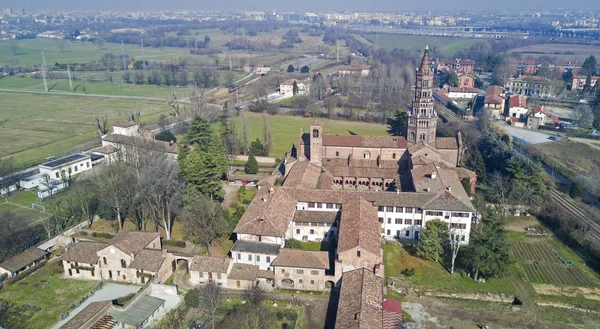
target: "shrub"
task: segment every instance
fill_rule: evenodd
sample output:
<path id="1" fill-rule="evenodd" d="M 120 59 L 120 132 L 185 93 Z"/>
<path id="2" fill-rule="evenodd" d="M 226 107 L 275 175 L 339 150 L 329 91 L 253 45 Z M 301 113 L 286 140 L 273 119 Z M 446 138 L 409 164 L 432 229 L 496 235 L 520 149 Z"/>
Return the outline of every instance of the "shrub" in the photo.
<path id="1" fill-rule="evenodd" d="M 79 234 L 82 236 L 86 236 L 89 234 L 85 231 L 81 231 Z"/>
<path id="2" fill-rule="evenodd" d="M 114 234 L 103 232 L 92 232 L 92 237 L 95 237 L 105 239 L 112 239 L 114 236 Z"/>
<path id="3" fill-rule="evenodd" d="M 155 139 L 158 140 L 168 142 L 177 142 L 177 138 L 175 137 L 171 131 L 165 130 L 155 135 Z"/>
<path id="4" fill-rule="evenodd" d="M 163 246 L 172 246 L 181 248 L 185 248 L 186 247 L 186 243 L 184 241 L 172 240 L 167 240 L 165 238 L 162 242 Z"/>
<path id="5" fill-rule="evenodd" d="M 412 276 L 416 273 L 416 269 L 414 268 L 405 268 L 401 273 L 408 277 Z"/>
<path id="6" fill-rule="evenodd" d="M 289 239 L 285 240 L 285 248 L 298 249 L 302 249 L 302 245 L 301 241 L 294 239 Z"/>
<path id="7" fill-rule="evenodd" d="M 254 155 L 252 154 L 249 155 L 248 161 L 245 167 L 245 172 L 248 174 L 257 174 L 258 170 L 258 164 L 256 159 Z"/>

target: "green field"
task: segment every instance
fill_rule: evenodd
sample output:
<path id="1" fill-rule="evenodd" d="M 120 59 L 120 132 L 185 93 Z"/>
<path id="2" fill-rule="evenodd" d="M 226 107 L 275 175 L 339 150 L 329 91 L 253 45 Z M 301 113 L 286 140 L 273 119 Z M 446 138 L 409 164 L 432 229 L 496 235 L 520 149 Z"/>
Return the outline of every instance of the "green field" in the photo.
<path id="1" fill-rule="evenodd" d="M 270 129 L 273 143 L 272 149 L 270 153 L 271 156 L 283 157 L 285 153 L 290 151 L 292 144 L 297 144 L 299 132 L 301 128 L 308 132 L 310 124 L 316 120 L 313 118 L 308 118 L 292 116 L 276 115 L 278 116 L 269 116 Z M 386 131 L 386 126 L 380 124 L 326 119 L 318 118 L 317 120 L 323 123 L 323 134 L 332 134 L 349 135 L 353 134 L 364 135 L 388 135 Z M 263 120 L 262 114 L 248 112 L 247 114 L 250 141 L 262 138 Z"/>
<path id="2" fill-rule="evenodd" d="M 58 322 L 61 313 L 69 311 L 71 305 L 93 289 L 96 282 L 77 280 L 67 280 L 61 278 L 62 266 L 59 261 L 52 261 L 24 279 L 12 285 L 3 287 L 0 291 L 0 299 L 9 301 L 15 305 L 7 311 L 6 318 L 2 317 L 3 325 L 9 328 L 46 329 Z M 41 310 L 26 309 L 25 304 L 39 308 Z"/>
<path id="3" fill-rule="evenodd" d="M 41 64 L 42 60 L 41 52 L 44 51 L 46 62 L 49 67 L 57 62 L 64 63 L 88 63 L 92 61 L 99 61 L 104 54 L 109 53 L 117 55 L 121 55 L 121 48 L 120 44 L 108 43 L 104 44 L 103 49 L 99 49 L 96 45 L 90 42 L 68 42 L 63 53 L 59 51 L 56 40 L 39 38 L 41 39 L 34 39 L 20 40 L 18 44 L 18 56 L 14 55 L 7 41 L 0 42 L 0 65 L 33 67 Z M 171 60 L 190 56 L 188 48 L 150 48 L 146 47 L 144 50 L 146 60 L 151 61 L 160 61 Z M 136 58 L 141 58 L 141 46 L 133 45 L 124 45 L 125 53 Z"/>
<path id="4" fill-rule="evenodd" d="M 169 109 L 166 101 L 139 99 L 129 99 L 65 95 L 14 93 L 0 92 L 0 97 L 3 101 L 0 110 L 0 121 L 8 120 L 0 130 L 0 156 L 4 157 L 9 156 L 13 158 L 17 166 L 21 167 L 39 163 L 50 155 L 59 156 L 79 145 L 90 141 L 97 137 L 97 133 L 93 117 L 107 115 L 110 123 L 120 120 L 119 112 L 126 113 L 136 108 L 140 110 L 143 121 L 155 122 L 162 113 L 166 113 Z"/>
<path id="5" fill-rule="evenodd" d="M 429 45 L 430 49 L 436 47 L 438 52 L 446 56 L 452 56 L 460 49 L 469 47 L 479 41 L 478 39 L 469 38 L 451 37 L 420 36 L 414 35 L 405 35 L 385 33 L 381 33 L 377 34 L 367 34 L 366 37 L 369 41 L 387 50 L 391 50 L 397 48 L 409 51 L 422 51 L 426 45 Z"/>

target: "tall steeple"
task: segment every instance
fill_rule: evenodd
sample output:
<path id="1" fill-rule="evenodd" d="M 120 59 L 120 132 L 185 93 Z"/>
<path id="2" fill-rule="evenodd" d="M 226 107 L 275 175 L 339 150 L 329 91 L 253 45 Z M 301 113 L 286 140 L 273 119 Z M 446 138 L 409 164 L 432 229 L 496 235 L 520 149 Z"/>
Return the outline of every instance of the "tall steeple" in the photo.
<path id="1" fill-rule="evenodd" d="M 421 141 L 435 147 L 436 127 L 438 117 L 434 107 L 434 103 L 432 95 L 433 91 L 433 73 L 430 62 L 428 45 L 425 49 L 423 57 L 420 65 L 416 72 L 415 92 L 411 108 L 409 112 L 409 116 L 407 132 L 407 141 L 413 144 Z"/>

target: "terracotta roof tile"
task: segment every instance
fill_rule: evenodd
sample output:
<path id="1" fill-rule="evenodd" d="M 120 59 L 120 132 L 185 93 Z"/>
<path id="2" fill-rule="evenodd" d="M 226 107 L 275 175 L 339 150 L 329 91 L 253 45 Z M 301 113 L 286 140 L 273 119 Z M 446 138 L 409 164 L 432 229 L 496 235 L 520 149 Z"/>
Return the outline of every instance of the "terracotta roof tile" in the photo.
<path id="1" fill-rule="evenodd" d="M 134 260 L 130 264 L 130 268 L 145 270 L 153 272 L 158 272 L 160 269 L 165 259 L 162 251 L 160 250 L 143 249 L 135 255 Z"/>
<path id="2" fill-rule="evenodd" d="M 133 126 L 137 124 L 137 123 L 133 121 L 128 121 L 124 120 L 122 121 L 118 121 L 113 124 L 113 127 L 118 127 L 125 128 Z"/>
<path id="3" fill-rule="evenodd" d="M 267 277 L 267 271 L 261 271 L 258 266 L 255 266 L 247 264 L 238 263 L 234 263 L 232 267 L 231 271 L 228 276 L 228 279 L 237 280 L 244 280 L 251 281 L 255 280 L 260 277 Z"/>
<path id="4" fill-rule="evenodd" d="M 81 241 L 76 243 L 73 247 L 61 256 L 60 259 L 64 261 L 75 262 L 90 264 L 96 264 L 100 257 L 98 254 L 99 251 L 109 246 L 105 243 L 89 242 L 85 241 Z"/>
<path id="5" fill-rule="evenodd" d="M 348 135 L 323 135 L 323 146 L 359 147 L 395 148 L 404 149 L 408 146 L 405 137 L 389 136 L 370 136 Z"/>
<path id="6" fill-rule="evenodd" d="M 176 143 L 171 144 L 171 143 L 163 141 L 145 138 L 134 136 L 128 136 L 117 134 L 109 134 L 101 138 L 105 141 L 120 144 L 128 145 L 137 147 L 145 149 L 153 150 L 166 153 L 177 154 L 178 152 L 178 144 Z"/>
<path id="7" fill-rule="evenodd" d="M 321 172 L 321 168 L 317 165 L 307 160 L 303 160 L 295 163 L 290 171 L 286 177 L 285 181 L 283 185 L 288 187 L 309 188 L 316 188 Z"/>
<path id="8" fill-rule="evenodd" d="M 86 328 L 89 326 L 84 326 L 87 324 L 99 315 L 111 307 L 112 303 L 111 301 L 99 301 L 97 302 L 93 302 L 88 305 L 67 322 L 60 327 L 60 329 L 75 329 Z"/>
<path id="9" fill-rule="evenodd" d="M 295 222 L 304 222 L 321 223 L 325 223 L 332 224 L 340 218 L 340 212 L 334 211 L 315 211 L 297 210 L 294 215 L 293 220 Z"/>
<path id="10" fill-rule="evenodd" d="M 381 243 L 380 232 L 380 225 L 378 219 L 377 208 L 372 203 L 361 198 L 349 202 L 342 205 L 342 217 L 341 215 L 338 243 L 338 252 L 342 252 L 357 247 L 375 254 L 379 256 Z"/>
<path id="11" fill-rule="evenodd" d="M 261 188 L 238 223 L 234 231 L 238 233 L 255 234 L 271 236 L 284 236 L 287 230 L 294 213 L 297 202 L 294 198 L 287 194 L 285 190 L 280 190 L 280 193 L 276 193 L 275 189 Z"/>
<path id="12" fill-rule="evenodd" d="M 161 235 L 156 232 L 127 231 L 122 231 L 109 241 L 108 243 L 128 254 L 136 254 L 146 247 L 155 239 Z M 158 249 L 161 246 L 157 246 Z"/>
<path id="13" fill-rule="evenodd" d="M 93 149 L 92 152 L 94 152 L 104 154 L 106 155 L 114 153 L 118 151 L 116 147 L 112 145 L 106 145 L 101 147 Z"/>
<path id="14" fill-rule="evenodd" d="M 458 142 L 456 137 L 439 137 L 435 139 L 436 143 L 436 149 L 450 149 L 457 150 L 458 148 Z"/>
<path id="15" fill-rule="evenodd" d="M 335 326 L 336 329 L 382 329 L 382 309 L 383 279 L 377 276 L 371 271 L 365 268 L 362 268 L 344 273 L 341 280 L 341 287 Z"/>
<path id="16" fill-rule="evenodd" d="M 190 266 L 192 271 L 208 272 L 223 273 L 227 273 L 229 266 L 233 259 L 226 257 L 202 256 L 194 256 Z"/>
<path id="17" fill-rule="evenodd" d="M 523 108 L 527 108 L 527 99 L 525 96 L 521 95 L 512 95 L 509 100 L 509 107 L 512 108 L 519 107 Z"/>
<path id="18" fill-rule="evenodd" d="M 39 249 L 35 247 L 31 247 L 16 255 L 10 258 L 6 259 L 0 264 L 0 268 L 4 269 L 11 272 L 16 272 L 26 267 L 32 263 L 43 258 L 47 255 L 46 251 Z"/>
<path id="19" fill-rule="evenodd" d="M 484 103 L 501 104 L 504 100 L 501 95 L 503 92 L 503 88 L 497 85 L 493 85 L 488 87 L 484 100 Z"/>
<path id="20" fill-rule="evenodd" d="M 279 249 L 279 254 L 272 264 L 273 266 L 294 267 L 321 269 L 329 270 L 329 253 L 326 251 L 308 251 L 297 249 L 286 249 Z"/>
<path id="21" fill-rule="evenodd" d="M 402 311 L 401 302 L 397 300 L 391 299 L 384 299 L 382 304 L 383 310 L 383 322 L 382 329 L 400 329 L 402 325 Z"/>

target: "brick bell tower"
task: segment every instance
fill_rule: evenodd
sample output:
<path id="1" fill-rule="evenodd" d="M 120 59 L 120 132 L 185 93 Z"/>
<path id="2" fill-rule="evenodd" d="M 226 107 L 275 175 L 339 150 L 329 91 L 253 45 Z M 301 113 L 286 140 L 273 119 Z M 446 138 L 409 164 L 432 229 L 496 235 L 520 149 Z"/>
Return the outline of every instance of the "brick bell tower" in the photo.
<path id="1" fill-rule="evenodd" d="M 322 129 L 323 131 L 322 123 L 316 121 L 310 125 L 310 162 L 316 164 L 320 166 L 322 158 Z"/>
<path id="2" fill-rule="evenodd" d="M 407 135 L 407 139 L 408 143 L 413 144 L 421 141 L 427 144 L 435 147 L 436 127 L 438 117 L 434 107 L 434 101 L 432 97 L 433 87 L 433 72 L 431 68 L 431 62 L 429 56 L 429 51 L 428 46 L 426 46 L 420 67 L 416 71 L 415 93 L 413 98 L 412 107 L 409 112 Z"/>

